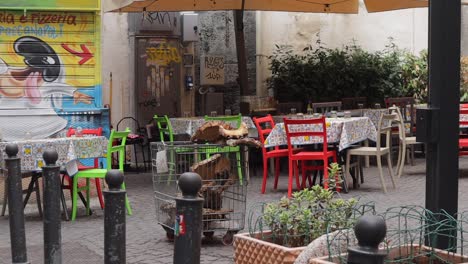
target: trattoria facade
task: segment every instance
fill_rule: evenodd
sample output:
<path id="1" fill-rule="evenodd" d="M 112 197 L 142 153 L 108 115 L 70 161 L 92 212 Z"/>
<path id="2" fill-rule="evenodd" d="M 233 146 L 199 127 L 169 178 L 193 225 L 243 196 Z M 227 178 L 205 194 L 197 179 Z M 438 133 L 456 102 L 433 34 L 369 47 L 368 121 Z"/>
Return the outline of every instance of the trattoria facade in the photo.
<path id="1" fill-rule="evenodd" d="M 3 141 L 21 140 L 26 136 L 34 138 L 42 138 L 54 136 L 63 136 L 68 127 L 103 127 L 108 133 L 109 123 L 108 109 L 103 108 L 101 72 L 100 35 L 101 27 L 100 0 L 1 0 L 0 5 L 0 127 Z"/>

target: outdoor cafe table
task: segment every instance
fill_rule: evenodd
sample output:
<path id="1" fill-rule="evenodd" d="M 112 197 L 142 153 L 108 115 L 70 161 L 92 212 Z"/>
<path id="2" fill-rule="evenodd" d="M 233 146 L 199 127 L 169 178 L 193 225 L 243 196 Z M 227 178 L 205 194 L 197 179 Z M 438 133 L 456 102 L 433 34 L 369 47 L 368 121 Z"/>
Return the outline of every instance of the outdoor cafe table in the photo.
<path id="1" fill-rule="evenodd" d="M 0 149 L 4 161 L 7 156 L 5 149 L 8 144 L 16 144 L 18 147 L 18 157 L 21 158 L 21 169 L 25 171 L 40 170 L 45 164 L 43 157 L 44 150 L 53 149 L 57 151 L 58 155 L 57 165 L 65 167 L 69 175 L 73 175 L 78 171 L 77 164 L 77 160 L 80 159 L 104 157 L 107 151 L 107 147 L 108 139 L 103 136 L 89 136 L 85 137 L 74 137 L 58 138 L 36 139 L 16 141 L 6 142 L 0 142 Z"/>
<path id="2" fill-rule="evenodd" d="M 372 122 L 368 117 L 352 117 L 350 118 L 326 118 L 327 132 L 327 139 L 328 143 L 338 143 L 338 147 L 339 151 L 343 150 L 349 147 L 353 144 L 369 139 L 375 141 L 377 133 L 375 125 Z M 277 123 L 265 141 L 265 147 L 271 147 L 283 145 L 287 145 L 286 133 L 284 127 L 284 123 Z M 298 137 L 292 139 L 292 145 L 300 145 L 322 143 L 322 140 L 318 137 Z M 316 125 L 307 125 L 312 130 L 318 130 L 320 126 Z M 302 131 L 306 129 L 302 127 L 297 130 Z M 294 129 L 295 125 L 293 125 L 289 128 Z"/>
<path id="3" fill-rule="evenodd" d="M 183 135 L 183 134 L 191 136 L 195 133 L 195 131 L 205 123 L 204 117 L 185 117 L 183 118 L 170 118 L 172 128 L 175 135 Z M 251 132 L 255 133 L 255 137 L 257 136 L 257 132 L 254 123 L 250 117 L 242 116 L 242 122 L 244 122 L 249 130 L 249 136 Z"/>

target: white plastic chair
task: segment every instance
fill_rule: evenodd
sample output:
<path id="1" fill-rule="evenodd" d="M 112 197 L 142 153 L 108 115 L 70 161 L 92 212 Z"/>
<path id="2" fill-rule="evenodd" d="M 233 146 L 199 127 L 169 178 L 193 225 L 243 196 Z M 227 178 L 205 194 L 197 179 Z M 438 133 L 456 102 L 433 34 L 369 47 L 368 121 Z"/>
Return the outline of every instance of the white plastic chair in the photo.
<path id="1" fill-rule="evenodd" d="M 393 171 L 391 157 L 390 153 L 391 148 L 390 141 L 391 136 L 392 124 L 398 122 L 398 118 L 397 114 L 382 114 L 379 121 L 378 128 L 377 141 L 375 147 L 370 147 L 364 146 L 362 147 L 352 148 L 347 151 L 346 158 L 346 174 L 349 179 L 351 177 L 349 172 L 351 156 L 376 156 L 378 169 L 379 169 L 380 179 L 384 193 L 388 192 L 387 191 L 382 169 L 381 158 L 383 156 L 387 156 L 387 163 L 393 187 L 396 188 Z M 384 148 L 381 144 L 381 136 L 383 133 L 385 136 L 385 144 Z"/>

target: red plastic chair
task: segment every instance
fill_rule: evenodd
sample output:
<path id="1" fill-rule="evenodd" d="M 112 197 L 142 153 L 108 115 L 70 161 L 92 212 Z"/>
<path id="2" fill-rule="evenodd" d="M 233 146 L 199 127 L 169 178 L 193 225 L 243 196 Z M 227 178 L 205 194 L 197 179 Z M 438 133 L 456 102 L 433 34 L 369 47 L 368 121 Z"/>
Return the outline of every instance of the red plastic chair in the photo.
<path id="1" fill-rule="evenodd" d="M 462 134 L 459 139 L 459 156 L 467 156 L 468 154 L 468 138 L 466 137 L 461 137 L 464 135 Z M 463 115 L 468 115 L 468 108 L 466 108 L 462 107 L 460 110 L 460 116 Z M 464 121 L 460 120 L 459 123 L 460 127 L 464 126 L 467 127 L 468 127 L 468 121 Z"/>
<path id="2" fill-rule="evenodd" d="M 102 136 L 102 131 L 103 131 L 102 127 L 98 127 L 100 128 L 90 128 L 82 129 L 82 135 Z M 100 204 L 102 210 L 103 208 L 104 210 L 104 203 L 101 185 L 100 179 L 96 178 L 95 181 L 96 189 Z M 86 166 L 79 162 L 78 166 L 78 170 L 84 170 L 96 168 L 99 168 L 99 159 L 95 157 L 93 166 Z M 62 179 L 68 181 L 68 185 L 66 185 L 62 184 L 62 189 L 69 189 L 71 194 L 72 194 L 72 180 L 69 175 L 65 174 L 63 175 L 64 179 Z M 70 127 L 68 131 L 67 132 L 67 137 L 70 137 L 76 134 L 76 129 Z"/>
<path id="3" fill-rule="evenodd" d="M 277 189 L 278 180 L 280 168 L 279 158 L 284 157 L 288 157 L 288 149 L 280 149 L 277 145 L 276 147 L 268 149 L 266 147 L 262 147 L 263 161 L 263 179 L 261 193 L 265 193 L 266 185 L 268 174 L 268 159 L 272 158 L 275 159 L 275 174 L 274 189 Z M 274 121 L 271 115 L 269 114 L 264 117 L 253 117 L 253 120 L 257 129 L 259 136 L 261 142 L 264 143 L 266 138 L 274 127 L 275 125 Z"/>
<path id="4" fill-rule="evenodd" d="M 321 118 L 313 119 L 290 119 L 284 118 L 284 125 L 287 137 L 288 148 L 289 166 L 288 198 L 292 196 L 292 188 L 293 168 L 297 172 L 298 168 L 297 161 L 301 161 L 304 162 L 308 160 L 319 160 L 323 161 L 324 188 L 328 190 L 328 167 L 329 159 L 333 157 L 333 162 L 337 162 L 336 152 L 328 150 L 327 134 L 326 129 L 325 117 L 323 115 Z M 291 142 L 293 138 L 298 138 L 301 137 L 318 137 L 322 138 L 322 149 L 319 151 L 313 151 L 303 150 L 296 152 Z M 312 132 L 309 127 L 301 128 L 298 126 L 316 126 L 320 129 Z M 298 179 L 296 176 L 296 184 L 300 186 Z M 304 180 L 304 172 L 303 174 L 303 182 Z M 292 167 L 294 162 L 294 168 Z M 339 190 L 338 185 L 337 188 Z"/>

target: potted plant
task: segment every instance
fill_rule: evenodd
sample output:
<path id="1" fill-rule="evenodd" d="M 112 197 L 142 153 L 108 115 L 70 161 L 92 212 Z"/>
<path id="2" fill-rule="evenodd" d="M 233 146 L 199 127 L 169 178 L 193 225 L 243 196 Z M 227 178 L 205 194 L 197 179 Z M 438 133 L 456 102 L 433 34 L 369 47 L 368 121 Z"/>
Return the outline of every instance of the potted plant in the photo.
<path id="1" fill-rule="evenodd" d="M 435 213 L 418 206 L 399 206 L 388 209 L 377 218 L 381 217 L 386 223 L 386 227 L 381 240 L 377 238 L 383 233 L 377 229 L 383 230 L 374 223 L 366 226 L 363 222 L 358 223 L 359 228 L 354 229 L 361 234 L 355 234 L 354 231 L 348 232 L 342 232 L 340 236 L 336 239 L 331 235 L 328 236 L 328 240 L 327 247 L 329 252 L 328 256 L 313 257 L 306 259 L 308 264 L 343 263 L 347 263 L 348 253 L 348 248 L 353 247 L 355 252 L 366 252 L 372 254 L 378 251 L 385 252 L 385 263 L 468 263 L 468 256 L 462 254 L 466 251 L 466 241 L 464 228 L 467 223 L 466 212 L 459 213 L 456 218 L 444 211 Z M 441 245 L 437 243 L 440 238 L 448 239 L 449 242 L 445 250 L 434 248 Z M 333 247 L 341 242 L 346 242 L 345 247 Z M 363 234 L 376 234 L 377 237 L 372 237 Z M 379 243 L 375 244 L 376 241 L 382 241 Z M 357 238 L 362 239 L 357 242 Z"/>
<path id="2" fill-rule="evenodd" d="M 356 218 L 358 200 L 353 198 L 347 200 L 335 197 L 335 192 L 328 190 L 316 185 L 309 189 L 305 189 L 294 193 L 290 199 L 284 197 L 279 201 L 266 204 L 262 206 L 261 215 L 257 217 L 250 217 L 249 226 L 251 232 L 235 235 L 234 243 L 235 253 L 235 263 L 274 263 L 293 263 L 297 257 L 311 241 L 331 231 L 339 229 L 352 227 Z M 330 166 L 332 172 L 337 173 L 336 167 Z M 330 174 L 330 178 L 335 179 L 334 175 Z"/>

